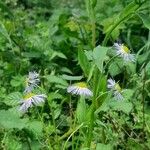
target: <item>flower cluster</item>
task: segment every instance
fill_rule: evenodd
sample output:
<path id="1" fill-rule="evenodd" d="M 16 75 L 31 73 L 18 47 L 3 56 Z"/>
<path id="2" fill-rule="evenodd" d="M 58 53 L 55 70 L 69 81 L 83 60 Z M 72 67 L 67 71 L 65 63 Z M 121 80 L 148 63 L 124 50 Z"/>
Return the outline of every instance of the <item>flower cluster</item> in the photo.
<path id="1" fill-rule="evenodd" d="M 23 112 L 26 112 L 29 108 L 35 106 L 33 105 L 38 105 L 43 102 L 44 102 L 47 96 L 44 94 L 34 94 L 33 91 L 37 86 L 38 88 L 39 81 L 40 83 L 39 74 L 35 72 L 29 72 L 29 74 L 26 80 L 26 86 L 24 91 L 24 95 L 25 95 L 23 99 L 22 99 L 20 103 L 21 103 L 20 109 L 19 110 Z"/>
<path id="2" fill-rule="evenodd" d="M 76 83 L 72 85 L 71 85 L 67 88 L 67 92 L 73 94 L 79 95 L 82 96 L 82 95 L 85 96 L 93 96 L 93 94 L 91 90 L 90 90 L 85 82 L 78 82 L 80 83 Z M 125 44 L 114 43 L 114 46 L 116 50 L 116 55 L 122 57 L 125 62 L 135 62 L 135 54 L 131 54 L 129 48 L 124 45 Z M 123 98 L 123 94 L 122 96 L 123 91 L 120 86 L 119 83 L 116 83 L 115 80 L 111 79 L 107 79 L 109 80 L 106 82 L 108 82 L 107 86 L 110 91 L 112 91 L 112 92 L 114 96 L 117 100 L 122 100 Z"/>

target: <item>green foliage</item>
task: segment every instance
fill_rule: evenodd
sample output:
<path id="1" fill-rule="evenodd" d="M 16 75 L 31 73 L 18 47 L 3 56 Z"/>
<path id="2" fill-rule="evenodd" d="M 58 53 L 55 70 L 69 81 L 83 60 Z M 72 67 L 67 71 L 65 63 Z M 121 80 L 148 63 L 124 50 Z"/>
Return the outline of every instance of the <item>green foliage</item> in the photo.
<path id="1" fill-rule="evenodd" d="M 9 150 L 59 150 L 63 149 L 70 150 L 98 150 L 129 149 L 150 150 L 150 102 L 150 35 L 150 0 L 85 0 L 72 1 L 66 0 L 33 0 L 4 0 L 0 2 L 0 149 Z M 116 42 L 123 44 L 129 48 L 130 52 L 135 58 L 135 62 L 131 62 L 125 61 L 121 55 L 117 55 L 115 47 L 113 46 Z M 40 82 L 31 92 L 27 93 L 24 91 L 25 87 L 30 86 L 29 79 L 27 76 L 29 71 L 36 71 L 39 75 Z M 33 102 L 36 98 L 30 95 L 44 93 L 47 97 L 41 106 Z M 29 97 L 33 104 L 25 113 L 19 109 L 22 104 L 29 101 Z M 117 83 L 109 90 L 107 80 L 111 78 Z M 68 86 L 76 86 L 69 94 Z M 123 98 L 119 100 L 115 92 L 119 92 Z M 81 82 L 81 87 L 74 83 Z M 91 96 L 86 95 L 90 90 Z M 83 91 L 85 95 L 80 96 Z M 124 54 L 129 54 L 124 51 Z M 87 83 L 82 85 L 83 82 Z"/>

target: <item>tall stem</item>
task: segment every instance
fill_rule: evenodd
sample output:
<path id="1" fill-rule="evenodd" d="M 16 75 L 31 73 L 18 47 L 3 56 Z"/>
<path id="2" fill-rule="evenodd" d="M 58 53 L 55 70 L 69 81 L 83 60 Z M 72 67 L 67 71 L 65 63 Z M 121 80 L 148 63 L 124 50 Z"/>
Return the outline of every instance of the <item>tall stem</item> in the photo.
<path id="1" fill-rule="evenodd" d="M 96 85 L 97 81 L 98 68 L 96 68 L 95 73 L 93 79 L 94 90 L 92 91 L 94 91 L 94 95 L 93 97 L 91 106 L 89 114 L 89 128 L 87 136 L 87 143 L 86 145 L 89 149 L 91 144 L 91 143 L 93 135 L 94 123 L 94 114 L 96 107 L 96 100 L 97 102 L 96 96 L 96 92 L 97 86 L 96 88 L 97 84 Z M 92 27 L 92 47 L 94 48 L 96 44 L 96 23 L 95 12 L 94 8 L 95 6 L 93 6 L 94 1 L 90 0 L 89 0 L 87 5 L 87 9 L 89 13 L 89 15 Z M 96 5 L 96 3 L 94 4 Z"/>
<path id="2" fill-rule="evenodd" d="M 145 78 L 146 74 L 145 76 L 146 72 L 145 68 L 144 67 L 143 74 L 143 80 L 142 93 L 142 101 L 143 109 L 142 107 L 143 121 L 143 142 L 144 140 L 145 137 L 144 137 L 145 123 Z"/>

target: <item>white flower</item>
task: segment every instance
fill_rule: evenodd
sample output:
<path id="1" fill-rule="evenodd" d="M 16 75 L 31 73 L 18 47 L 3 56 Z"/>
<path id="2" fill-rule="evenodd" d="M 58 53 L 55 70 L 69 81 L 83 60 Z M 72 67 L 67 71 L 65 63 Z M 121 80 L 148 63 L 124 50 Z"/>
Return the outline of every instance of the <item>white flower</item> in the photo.
<path id="1" fill-rule="evenodd" d="M 67 88 L 67 92 L 70 93 L 78 95 L 88 96 L 92 96 L 93 94 L 91 90 L 89 88 L 88 90 L 87 84 L 83 82 L 79 82 L 79 83 L 74 84 L 70 86 Z"/>
<path id="2" fill-rule="evenodd" d="M 107 87 L 111 90 L 113 91 L 113 93 L 114 97 L 118 100 L 122 100 L 123 98 L 122 94 L 122 90 L 118 83 L 114 82 L 116 81 L 112 79 L 108 79 L 108 83 Z"/>
<path id="3" fill-rule="evenodd" d="M 127 47 L 122 44 L 114 43 L 114 46 L 116 50 L 117 55 L 121 55 L 119 56 L 121 57 L 126 61 L 130 61 L 135 62 L 135 54 L 130 54 L 130 50 L 127 48 L 129 47 Z"/>
<path id="4" fill-rule="evenodd" d="M 29 74 L 26 80 L 26 87 L 24 92 L 27 93 L 31 92 L 36 86 L 37 88 L 39 81 L 40 83 L 39 74 L 35 72 L 29 72 Z"/>
<path id="5" fill-rule="evenodd" d="M 32 93 L 28 93 L 24 98 L 25 99 L 21 100 L 21 104 L 22 104 L 19 109 L 20 111 L 25 112 L 34 105 L 39 105 L 39 104 L 44 102 L 46 97 L 48 97 L 44 94 L 42 94 L 36 95 Z"/>

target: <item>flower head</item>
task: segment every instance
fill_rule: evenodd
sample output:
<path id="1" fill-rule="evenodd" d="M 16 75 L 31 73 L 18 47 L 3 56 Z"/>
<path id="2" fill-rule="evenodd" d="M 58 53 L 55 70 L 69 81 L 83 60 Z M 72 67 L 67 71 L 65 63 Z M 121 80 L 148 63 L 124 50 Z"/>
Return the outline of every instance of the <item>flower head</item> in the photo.
<path id="1" fill-rule="evenodd" d="M 121 57 L 126 61 L 131 61 L 135 62 L 135 55 L 134 54 L 130 54 L 130 52 L 129 48 L 122 44 L 114 43 L 114 46 L 116 50 L 117 55 L 121 55 L 119 56 Z"/>
<path id="2" fill-rule="evenodd" d="M 37 87 L 40 81 L 39 76 L 39 74 L 35 72 L 29 72 L 29 74 L 26 80 L 26 87 L 24 92 L 26 93 L 30 93 L 35 87 Z"/>
<path id="3" fill-rule="evenodd" d="M 123 99 L 122 92 L 122 90 L 119 84 L 115 82 L 116 81 L 112 79 L 108 79 L 108 83 L 107 87 L 111 90 L 113 91 L 113 95 L 117 98 L 115 99 L 122 100 Z"/>
<path id="4" fill-rule="evenodd" d="M 48 97 L 44 94 L 41 94 L 37 95 L 32 93 L 28 93 L 24 98 L 25 99 L 21 100 L 21 104 L 23 105 L 21 105 L 19 110 L 23 112 L 25 112 L 31 107 L 34 105 L 38 105 L 43 102 L 44 102 L 46 97 Z"/>
<path id="5" fill-rule="evenodd" d="M 86 83 L 84 82 L 78 82 L 80 83 L 76 83 L 72 85 L 71 85 L 67 88 L 67 92 L 70 93 L 78 95 L 88 96 L 92 96 L 93 94 L 91 90 L 89 89 L 88 88 Z"/>

